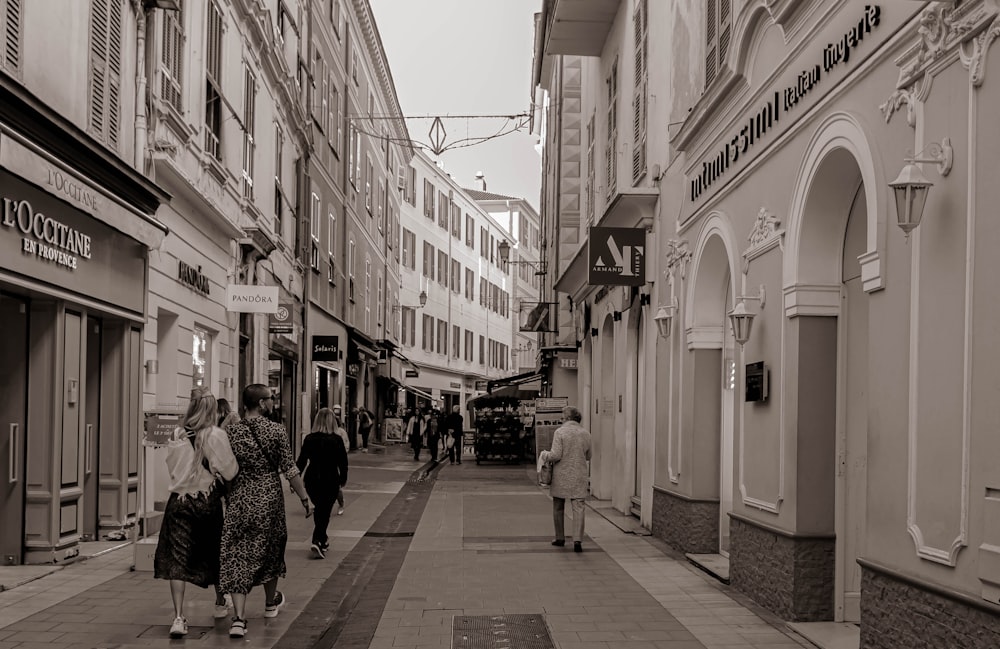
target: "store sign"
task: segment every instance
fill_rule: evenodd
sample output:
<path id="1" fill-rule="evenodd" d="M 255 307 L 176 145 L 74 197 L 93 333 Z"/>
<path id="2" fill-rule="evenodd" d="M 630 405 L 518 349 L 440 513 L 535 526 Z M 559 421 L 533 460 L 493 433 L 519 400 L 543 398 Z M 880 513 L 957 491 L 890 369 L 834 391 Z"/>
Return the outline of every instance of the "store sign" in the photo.
<path id="1" fill-rule="evenodd" d="M 574 357 L 567 358 L 562 356 L 559 360 L 559 368 L 571 369 L 573 370 L 577 369 L 577 364 L 578 358 Z"/>
<path id="2" fill-rule="evenodd" d="M 339 357 L 339 337 L 335 335 L 314 335 L 312 338 L 312 352 L 311 357 L 313 361 L 337 361 Z"/>
<path id="3" fill-rule="evenodd" d="M 848 63 L 854 50 L 873 29 L 879 26 L 881 19 L 881 8 L 876 5 L 866 5 L 859 20 L 834 42 L 826 45 L 823 49 L 820 61 L 801 71 L 783 87 L 775 90 L 767 102 L 753 114 L 743 120 L 742 125 L 732 133 L 730 139 L 712 156 L 703 160 L 700 168 L 690 180 L 689 200 L 695 201 L 729 170 L 748 154 L 751 147 L 771 130 L 776 128 L 782 114 L 793 110 L 839 63 Z"/>
<path id="4" fill-rule="evenodd" d="M 237 285 L 231 284 L 227 286 L 226 299 L 226 310 L 232 312 L 267 313 L 274 313 L 279 309 L 278 296 L 278 286 Z"/>
<path id="5" fill-rule="evenodd" d="M 360 369 L 360 364 L 356 362 L 352 362 L 347 365 L 347 372 L 348 376 L 355 377 L 359 375 Z"/>
<path id="6" fill-rule="evenodd" d="M 287 334 L 292 333 L 294 329 L 292 317 L 292 309 L 290 304 L 282 303 L 274 313 L 269 314 L 269 333 L 274 334 Z"/>
<path id="7" fill-rule="evenodd" d="M 207 277 L 201 271 L 201 266 L 195 268 L 180 260 L 178 262 L 178 280 L 192 289 L 206 296 L 209 296 L 210 290 L 210 283 Z"/>
<path id="8" fill-rule="evenodd" d="M 182 423 L 180 415 L 172 414 L 156 414 L 150 413 L 145 418 L 144 445 L 159 446 L 166 445 L 170 440 L 174 432 Z"/>
<path id="9" fill-rule="evenodd" d="M 588 285 L 641 286 L 646 282 L 645 261 L 645 244 L 646 232 L 644 228 L 618 228 L 590 227 L 589 232 L 589 262 Z"/>
<path id="10" fill-rule="evenodd" d="M 27 200 L 20 200 L 3 197 L 1 226 L 19 232 L 23 235 L 21 241 L 21 250 L 23 254 L 32 255 L 41 259 L 72 270 L 76 270 L 80 258 L 91 259 L 91 236 L 73 228 L 34 209 Z"/>

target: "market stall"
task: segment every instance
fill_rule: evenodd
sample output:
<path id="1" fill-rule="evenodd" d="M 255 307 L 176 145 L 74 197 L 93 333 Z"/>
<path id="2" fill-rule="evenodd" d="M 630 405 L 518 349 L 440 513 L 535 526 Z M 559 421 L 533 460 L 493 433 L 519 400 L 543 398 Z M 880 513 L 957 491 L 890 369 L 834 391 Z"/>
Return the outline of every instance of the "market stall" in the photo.
<path id="1" fill-rule="evenodd" d="M 523 391 L 499 390 L 494 393 L 483 395 L 469 402 L 469 406 L 472 411 L 475 430 L 473 444 L 477 464 L 483 461 L 495 460 L 510 463 L 518 463 L 526 454 L 526 449 L 530 448 L 531 426 L 533 419 L 535 391 Z"/>

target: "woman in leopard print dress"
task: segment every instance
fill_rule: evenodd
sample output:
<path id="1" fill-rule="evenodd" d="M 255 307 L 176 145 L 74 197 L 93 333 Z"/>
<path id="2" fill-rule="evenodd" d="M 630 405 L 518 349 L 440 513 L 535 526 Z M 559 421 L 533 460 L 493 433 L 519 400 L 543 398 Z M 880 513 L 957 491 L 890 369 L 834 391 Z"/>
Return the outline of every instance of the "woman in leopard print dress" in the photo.
<path id="1" fill-rule="evenodd" d="M 295 464 L 284 428 L 263 416 L 270 410 L 272 399 L 269 388 L 261 384 L 251 384 L 244 389 L 242 397 L 245 413 L 244 419 L 229 428 L 229 438 L 233 453 L 239 462 L 240 472 L 232 483 L 227 502 L 222 536 L 220 589 L 232 596 L 235 616 L 230 631 L 230 637 L 243 637 L 246 632 L 245 606 L 247 595 L 254 586 L 263 585 L 266 598 L 265 617 L 275 617 L 279 607 L 287 602 L 277 588 L 278 578 L 286 575 L 284 555 L 287 538 L 283 490 L 279 474 L 283 473 L 301 499 L 308 517 L 311 505 L 301 477 Z"/>

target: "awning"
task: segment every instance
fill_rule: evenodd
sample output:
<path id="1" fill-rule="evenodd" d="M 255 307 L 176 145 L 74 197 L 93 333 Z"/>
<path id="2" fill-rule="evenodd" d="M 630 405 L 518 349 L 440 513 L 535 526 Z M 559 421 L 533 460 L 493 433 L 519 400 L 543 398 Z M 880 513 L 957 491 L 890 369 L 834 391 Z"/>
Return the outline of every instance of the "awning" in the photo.
<path id="1" fill-rule="evenodd" d="M 406 385 L 391 377 L 386 377 L 389 381 L 400 389 L 405 390 L 431 401 L 436 401 L 437 399 L 430 394 L 424 391 L 414 387 Z"/>
<path id="2" fill-rule="evenodd" d="M 533 370 L 525 373 L 499 379 L 488 381 L 487 386 L 487 391 L 492 393 L 495 388 L 511 385 L 519 385 L 543 378 L 543 375 L 537 370 Z"/>

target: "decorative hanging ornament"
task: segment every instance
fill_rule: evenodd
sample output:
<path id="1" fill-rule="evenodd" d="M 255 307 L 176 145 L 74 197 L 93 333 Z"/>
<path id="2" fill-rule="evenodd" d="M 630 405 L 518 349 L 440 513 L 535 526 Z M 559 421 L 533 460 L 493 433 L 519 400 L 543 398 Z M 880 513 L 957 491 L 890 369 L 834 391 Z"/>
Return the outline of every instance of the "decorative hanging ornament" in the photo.
<path id="1" fill-rule="evenodd" d="M 445 143 L 447 132 L 439 115 L 433 119 L 432 125 L 429 131 L 431 150 L 435 155 L 440 155 L 446 150 Z"/>

